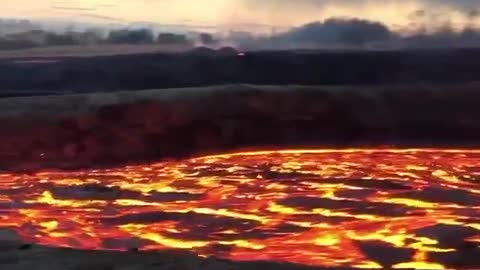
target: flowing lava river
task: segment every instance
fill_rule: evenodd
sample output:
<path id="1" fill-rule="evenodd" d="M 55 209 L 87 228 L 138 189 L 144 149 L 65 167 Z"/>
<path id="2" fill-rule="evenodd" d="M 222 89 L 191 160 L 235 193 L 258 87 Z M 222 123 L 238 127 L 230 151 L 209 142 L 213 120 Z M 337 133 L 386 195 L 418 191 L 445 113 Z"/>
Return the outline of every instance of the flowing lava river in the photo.
<path id="1" fill-rule="evenodd" d="M 331 267 L 402 268 L 432 269 L 472 267 L 480 267 L 480 150 L 437 150 L 433 149 L 391 150 L 298 150 L 237 153 L 137 166 L 69 172 L 48 171 L 31 174 L 0 174 L 0 228 L 13 228 L 27 241 L 44 245 L 85 249 L 125 250 L 135 248 L 142 250 L 185 249 L 202 256 L 212 256 L 239 261 L 252 260 L 265 260 Z"/>

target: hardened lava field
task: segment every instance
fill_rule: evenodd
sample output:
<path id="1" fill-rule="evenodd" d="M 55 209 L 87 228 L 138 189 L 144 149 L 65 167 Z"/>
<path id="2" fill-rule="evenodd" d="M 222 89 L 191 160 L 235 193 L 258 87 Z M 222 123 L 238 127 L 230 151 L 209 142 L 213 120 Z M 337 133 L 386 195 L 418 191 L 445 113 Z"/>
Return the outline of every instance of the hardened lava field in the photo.
<path id="1" fill-rule="evenodd" d="M 50 171 L 33 174 L 0 174 L 0 228 L 15 228 L 24 240 L 46 245 L 84 249 L 101 249 L 124 250 L 134 248 L 143 250 L 186 249 L 202 256 L 212 256 L 234 260 L 268 260 L 322 266 L 416 268 L 430 269 L 480 267 L 480 150 L 426 150 L 301 150 L 256 152 L 229 154 L 139 166 L 69 172 Z"/>

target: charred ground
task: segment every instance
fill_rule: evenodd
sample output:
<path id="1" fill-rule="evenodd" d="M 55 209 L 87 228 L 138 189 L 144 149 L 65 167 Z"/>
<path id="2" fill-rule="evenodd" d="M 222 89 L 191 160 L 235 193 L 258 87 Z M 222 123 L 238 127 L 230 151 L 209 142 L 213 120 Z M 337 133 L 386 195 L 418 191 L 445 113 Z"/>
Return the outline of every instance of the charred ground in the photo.
<path id="1" fill-rule="evenodd" d="M 393 51 L 276 51 L 248 52 L 244 55 L 239 55 L 233 50 L 220 50 L 216 51 L 205 48 L 199 48 L 193 51 L 180 53 L 157 53 L 109 56 L 85 57 L 62 57 L 58 56 L 42 57 L 13 57 L 0 59 L 0 96 L 37 95 L 56 93 L 88 92 L 189 87 L 244 83 L 267 85 L 283 85 L 287 84 L 310 85 L 347 85 L 404 84 L 424 82 L 444 83 L 461 83 L 477 80 L 480 67 L 480 49 L 415 50 Z"/>
<path id="2" fill-rule="evenodd" d="M 181 158 L 193 155 L 231 151 L 245 148 L 306 147 L 377 147 L 386 145 L 396 147 L 440 147 L 477 148 L 480 134 L 480 111 L 476 103 L 479 84 L 464 84 L 457 86 L 425 85 L 325 87 L 233 85 L 203 88 L 169 89 L 55 96 L 8 98 L 0 99 L 1 114 L 0 141 L 1 169 L 38 169 L 44 167 L 84 167 L 169 158 Z"/>
<path id="3" fill-rule="evenodd" d="M 1 129 L 0 136 L 1 169 L 40 167 L 48 166 L 63 167 L 89 166 L 96 164 L 154 160 L 171 157 L 184 157 L 201 153 L 220 152 L 243 148 L 316 146 L 327 147 L 351 147 L 385 145 L 403 147 L 477 147 L 480 134 L 480 110 L 475 102 L 479 97 L 477 80 L 480 68 L 480 49 L 448 50 L 360 51 L 271 51 L 239 53 L 232 48 L 217 50 L 198 48 L 188 52 L 86 57 L 71 57 L 3 58 L 0 62 Z"/>

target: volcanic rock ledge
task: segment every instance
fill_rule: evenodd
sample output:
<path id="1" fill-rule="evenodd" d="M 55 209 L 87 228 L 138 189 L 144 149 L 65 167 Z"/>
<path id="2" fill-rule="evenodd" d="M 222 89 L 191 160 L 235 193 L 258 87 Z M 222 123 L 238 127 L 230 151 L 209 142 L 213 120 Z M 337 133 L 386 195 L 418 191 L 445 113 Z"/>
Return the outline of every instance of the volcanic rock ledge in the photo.
<path id="1" fill-rule="evenodd" d="M 478 84 L 465 84 L 456 86 L 416 85 L 363 87 L 293 86 L 268 86 L 234 85 L 200 88 L 192 88 L 34 97 L 0 98 L 0 170 L 36 170 L 44 168 L 57 168 L 66 169 L 158 160 L 250 148 L 293 147 L 345 147 L 389 145 L 405 147 L 477 147 L 480 134 L 480 109 L 475 102 L 479 99 Z"/>
<path id="2" fill-rule="evenodd" d="M 57 248 L 52 248 L 26 244 L 21 242 L 14 232 L 7 230 L 0 230 L 0 269 L 5 270 L 21 270 L 25 269 L 52 270 L 143 270 L 151 269 L 166 270 L 192 270 L 196 269 L 215 270 L 235 270 L 260 269 L 271 270 L 275 269 L 284 270 L 320 270 L 325 268 L 317 268 L 287 264 L 267 262 L 233 262 L 211 258 L 201 258 L 187 252 L 177 251 L 151 252 L 139 252 L 133 251 L 125 252 L 103 251 L 87 251 Z"/>

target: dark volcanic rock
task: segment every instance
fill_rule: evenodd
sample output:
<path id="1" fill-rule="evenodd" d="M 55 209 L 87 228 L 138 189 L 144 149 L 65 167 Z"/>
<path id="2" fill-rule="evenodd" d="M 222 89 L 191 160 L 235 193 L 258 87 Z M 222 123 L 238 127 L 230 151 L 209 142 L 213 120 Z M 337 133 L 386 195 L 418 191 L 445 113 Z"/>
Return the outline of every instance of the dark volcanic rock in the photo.
<path id="1" fill-rule="evenodd" d="M 218 55 L 227 56 L 233 56 L 238 54 L 238 51 L 233 47 L 223 47 L 219 49 L 218 48 L 217 53 Z"/>
<path id="2" fill-rule="evenodd" d="M 477 243 L 472 243 L 464 242 L 457 247 L 458 252 L 450 252 L 432 253 L 428 255 L 431 259 L 443 264 L 454 268 L 463 269 L 469 268 L 472 269 L 478 268 L 480 265 L 480 248 Z"/>
<path id="3" fill-rule="evenodd" d="M 350 200 L 334 200 L 326 198 L 308 197 L 288 197 L 288 198 L 280 200 L 277 203 L 287 206 L 302 209 L 310 210 L 318 208 L 336 210 L 348 210 L 349 213 L 354 214 L 367 214 L 387 216 L 403 216 L 411 209 L 407 207 L 403 206 L 384 203 L 365 202 L 361 202 Z"/>
<path id="4" fill-rule="evenodd" d="M 464 240 L 469 237 L 476 236 L 480 235 L 480 231 L 473 228 L 454 225 L 439 224 L 431 226 L 418 229 L 415 233 L 416 235 L 421 236 L 427 237 L 438 241 L 440 246 L 449 248 L 453 248 L 462 247 L 464 244 Z"/>
<path id="5" fill-rule="evenodd" d="M 5 59 L 0 61 L 0 89 L 4 96 L 23 96 L 27 94 L 40 95 L 75 91 L 80 92 L 130 90 L 215 85 L 229 83 L 244 83 L 268 85 L 353 85 L 357 84 L 367 85 L 434 82 L 442 84 L 475 81 L 480 65 L 475 61 L 480 55 L 479 49 L 396 51 L 347 51 L 337 52 L 321 51 L 306 53 L 299 53 L 295 51 L 265 52 L 248 52 L 242 57 L 238 57 L 233 48 L 215 50 L 205 47 L 199 47 L 185 53 L 173 54 L 166 53 L 69 58 L 58 57 L 58 61 L 39 65 L 17 65 L 14 60 Z M 429 97 L 419 92 L 420 99 Z"/>
<path id="6" fill-rule="evenodd" d="M 198 56 L 210 56 L 215 54 L 215 50 L 207 47 L 199 46 L 201 47 L 197 47 L 192 50 L 186 53 L 188 54 Z"/>
<path id="7" fill-rule="evenodd" d="M 455 189 L 444 189 L 429 187 L 431 188 L 426 188 L 421 191 L 407 192 L 400 195 L 403 197 L 421 200 L 432 202 L 445 203 L 449 203 L 461 205 L 466 206 L 476 206 L 480 205 L 480 196 L 469 192 L 465 190 Z"/>
<path id="8" fill-rule="evenodd" d="M 13 250 L 18 249 L 24 245 L 25 244 L 19 236 L 14 230 L 6 229 L 1 229 L 0 232 L 0 269 L 2 264 L 3 263 L 15 262 L 18 260 L 17 256 L 11 257 L 5 256 L 5 252 L 7 252 Z"/>
<path id="9" fill-rule="evenodd" d="M 357 242 L 357 245 L 360 249 L 369 259 L 378 263 L 384 267 L 389 268 L 396 264 L 403 262 L 410 261 L 410 258 L 414 255 L 414 251 L 409 249 L 399 248 L 393 247 L 383 242 L 377 241 L 372 241 L 370 242 Z"/>

